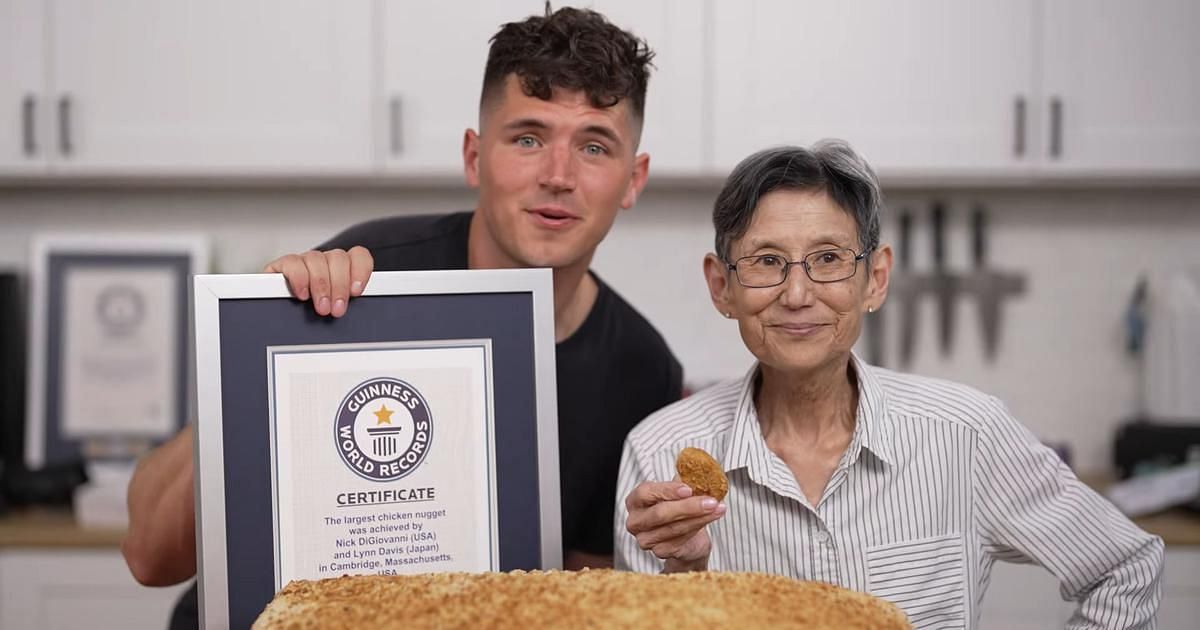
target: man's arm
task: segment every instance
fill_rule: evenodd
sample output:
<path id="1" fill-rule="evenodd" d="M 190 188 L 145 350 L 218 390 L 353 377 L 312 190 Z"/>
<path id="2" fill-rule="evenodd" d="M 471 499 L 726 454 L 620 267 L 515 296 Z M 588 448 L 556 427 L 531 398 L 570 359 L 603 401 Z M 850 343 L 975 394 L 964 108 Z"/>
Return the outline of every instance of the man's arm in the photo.
<path id="1" fill-rule="evenodd" d="M 989 422 L 980 430 L 975 477 L 976 505 L 986 552 L 1004 561 L 1035 561 L 1059 578 L 1062 598 L 1080 603 L 1075 613 L 1067 624 L 1067 628 L 1152 628 L 1160 600 L 1163 559 L 1163 540 L 1141 530 L 1111 504 L 1077 479 L 1053 451 L 1039 443 L 1033 435 L 1010 416 L 999 401 L 987 409 Z"/>
<path id="2" fill-rule="evenodd" d="M 127 499 L 130 525 L 122 546 L 122 552 L 133 576 L 139 583 L 149 586 L 166 586 L 184 581 L 196 573 L 194 493 L 193 429 L 191 424 L 169 441 L 153 451 L 140 461 L 129 484 Z"/>
<path id="3" fill-rule="evenodd" d="M 146 586 L 163 586 L 181 582 L 196 574 L 196 546 L 195 542 L 193 428 L 190 424 L 171 440 L 154 450 L 140 462 L 129 484 L 127 498 L 130 526 L 122 545 L 122 552 L 135 579 Z M 361 294 L 373 270 L 373 258 L 364 247 L 353 247 L 348 251 L 338 249 L 322 252 L 314 251 L 283 256 L 268 264 L 263 272 L 282 272 L 291 291 L 300 301 L 311 299 L 318 315 L 339 317 L 345 314 L 348 300 Z"/>

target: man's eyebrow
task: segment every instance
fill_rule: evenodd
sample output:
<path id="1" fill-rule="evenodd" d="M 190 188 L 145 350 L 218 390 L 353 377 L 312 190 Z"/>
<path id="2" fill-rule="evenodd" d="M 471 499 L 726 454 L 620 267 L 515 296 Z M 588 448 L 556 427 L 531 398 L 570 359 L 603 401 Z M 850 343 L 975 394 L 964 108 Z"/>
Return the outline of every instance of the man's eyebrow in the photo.
<path id="1" fill-rule="evenodd" d="M 534 118 L 521 118 L 509 122 L 504 125 L 504 129 L 512 130 L 519 129 L 535 129 L 544 130 L 550 128 L 544 121 Z"/>
<path id="2" fill-rule="evenodd" d="M 618 145 L 624 144 L 621 139 L 610 127 L 602 125 L 589 125 L 582 130 L 586 133 L 598 135 Z"/>

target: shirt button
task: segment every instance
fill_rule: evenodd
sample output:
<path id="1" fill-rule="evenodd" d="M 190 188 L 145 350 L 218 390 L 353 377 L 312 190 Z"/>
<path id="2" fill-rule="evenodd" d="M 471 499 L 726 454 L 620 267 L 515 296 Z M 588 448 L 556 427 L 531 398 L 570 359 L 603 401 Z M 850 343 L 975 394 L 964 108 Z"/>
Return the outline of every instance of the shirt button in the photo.
<path id="1" fill-rule="evenodd" d="M 830 543 L 830 535 L 826 532 L 817 532 L 815 536 L 816 542 L 821 545 L 826 545 Z"/>

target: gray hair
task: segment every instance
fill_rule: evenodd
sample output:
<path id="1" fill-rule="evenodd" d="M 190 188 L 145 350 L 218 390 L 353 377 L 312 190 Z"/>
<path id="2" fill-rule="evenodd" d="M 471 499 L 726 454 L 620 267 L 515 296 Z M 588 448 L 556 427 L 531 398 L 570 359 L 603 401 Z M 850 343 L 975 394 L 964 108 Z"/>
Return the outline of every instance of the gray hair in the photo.
<path id="1" fill-rule="evenodd" d="M 745 234 L 762 197 L 775 190 L 798 190 L 823 191 L 843 210 L 852 215 L 857 225 L 859 244 L 863 252 L 870 252 L 879 245 L 882 196 L 876 176 L 870 165 L 843 140 L 822 140 L 809 149 L 793 146 L 771 148 L 753 154 L 737 165 L 726 181 L 714 204 L 713 214 L 716 254 L 729 263 L 731 243 Z"/>

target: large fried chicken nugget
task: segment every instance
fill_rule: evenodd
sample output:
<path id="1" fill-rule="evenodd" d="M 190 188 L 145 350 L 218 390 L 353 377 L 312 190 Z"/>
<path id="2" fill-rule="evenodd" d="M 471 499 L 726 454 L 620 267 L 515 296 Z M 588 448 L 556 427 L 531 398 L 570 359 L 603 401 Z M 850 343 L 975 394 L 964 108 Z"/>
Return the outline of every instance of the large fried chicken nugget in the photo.
<path id="1" fill-rule="evenodd" d="M 708 453 L 701 449 L 691 447 L 687 447 L 680 452 L 676 461 L 676 468 L 681 480 L 692 489 L 695 496 L 710 496 L 720 501 L 726 496 L 728 489 L 728 481 L 719 463 Z"/>

